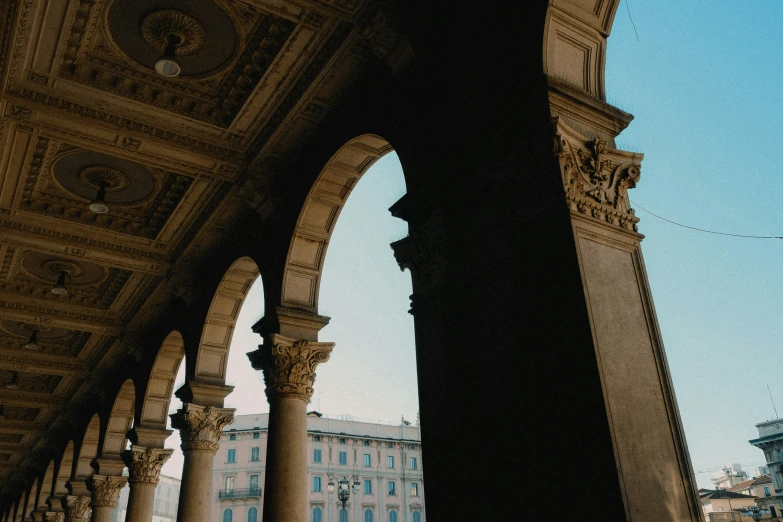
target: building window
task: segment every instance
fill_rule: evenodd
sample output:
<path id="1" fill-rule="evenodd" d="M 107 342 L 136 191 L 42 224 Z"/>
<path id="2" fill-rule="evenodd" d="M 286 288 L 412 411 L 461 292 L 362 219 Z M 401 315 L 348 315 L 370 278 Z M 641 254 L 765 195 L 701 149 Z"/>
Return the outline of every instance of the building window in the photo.
<path id="1" fill-rule="evenodd" d="M 236 434 L 230 434 L 229 436 L 229 440 L 231 441 L 235 441 L 236 439 Z"/>
<path id="2" fill-rule="evenodd" d="M 369 454 L 364 454 L 363 463 L 364 466 L 366 467 L 370 467 L 371 465 L 371 455 Z"/>
<path id="3" fill-rule="evenodd" d="M 413 470 L 417 470 L 417 458 L 415 457 L 410 457 L 410 469 Z"/>
<path id="4" fill-rule="evenodd" d="M 257 508 L 253 507 L 250 507 L 248 511 L 247 520 L 247 522 L 258 522 Z"/>
<path id="5" fill-rule="evenodd" d="M 364 494 L 369 495 L 373 494 L 372 493 L 372 480 L 364 480 Z"/>
<path id="6" fill-rule="evenodd" d="M 227 463 L 235 463 L 236 461 L 236 449 L 229 449 L 227 453 Z"/>
<path id="7" fill-rule="evenodd" d="M 413 522 L 421 522 L 421 517 L 420 512 L 416 511 L 414 511 L 413 514 Z"/>
<path id="8" fill-rule="evenodd" d="M 364 440 L 363 442 L 363 446 L 370 446 L 370 441 L 368 440 Z"/>
<path id="9" fill-rule="evenodd" d="M 315 435 L 314 434 L 313 439 L 316 442 L 320 442 L 321 440 L 321 436 L 319 435 Z"/>
<path id="10" fill-rule="evenodd" d="M 314 449 L 313 454 L 313 462 L 316 463 L 321 463 L 322 461 L 322 454 L 321 449 Z"/>
<path id="11" fill-rule="evenodd" d="M 389 513 L 388 522 L 397 522 L 397 514 L 396 510 L 391 510 Z"/>
<path id="12" fill-rule="evenodd" d="M 231 491 L 234 489 L 235 477 L 233 476 L 226 476 L 224 480 L 224 489 L 227 491 Z"/>
<path id="13" fill-rule="evenodd" d="M 312 513 L 312 522 L 322 522 L 322 511 L 320 507 L 314 507 Z"/>
<path id="14" fill-rule="evenodd" d="M 253 435 L 253 439 L 260 439 L 260 433 L 258 432 L 254 432 Z"/>
<path id="15" fill-rule="evenodd" d="M 392 455 L 388 456 L 387 457 L 387 468 L 392 469 L 394 468 L 394 456 L 390 456 Z"/>
<path id="16" fill-rule="evenodd" d="M 346 444 L 346 438 L 339 438 L 339 443 L 342 444 Z"/>
<path id="17" fill-rule="evenodd" d="M 233 517 L 232 510 L 230 509 L 226 509 L 223 514 L 223 522 L 232 522 Z"/>
<path id="18" fill-rule="evenodd" d="M 258 447 L 254 447 L 252 448 L 251 449 L 251 458 L 250 460 L 254 462 L 256 461 L 260 461 L 260 448 Z"/>
<path id="19" fill-rule="evenodd" d="M 391 496 L 396 496 L 396 482 L 394 481 L 389 481 L 387 482 L 388 488 L 388 495 Z"/>
<path id="20" fill-rule="evenodd" d="M 420 496 L 419 495 L 419 487 L 418 483 L 412 482 L 411 485 L 411 496 L 416 497 Z"/>
<path id="21" fill-rule="evenodd" d="M 767 497 L 771 495 L 769 487 L 764 487 L 764 491 L 765 497 Z"/>
<path id="22" fill-rule="evenodd" d="M 160 499 L 155 499 L 154 504 L 154 511 L 156 512 L 160 512 Z"/>
<path id="23" fill-rule="evenodd" d="M 339 522 L 348 522 L 348 513 L 346 508 L 340 508 Z"/>
<path id="24" fill-rule="evenodd" d="M 347 465 L 347 452 L 342 451 L 340 452 L 339 453 L 339 464 L 342 465 Z"/>
<path id="25" fill-rule="evenodd" d="M 366 509 L 364 515 L 364 522 L 373 522 L 373 513 L 371 509 Z"/>
<path id="26" fill-rule="evenodd" d="M 394 447 L 394 443 L 390 442 L 387 442 L 386 445 L 387 449 L 393 449 Z"/>
<path id="27" fill-rule="evenodd" d="M 320 492 L 322 491 L 321 486 L 321 477 L 317 476 L 313 476 L 313 492 Z"/>
<path id="28" fill-rule="evenodd" d="M 258 482 L 259 476 L 257 475 L 250 475 L 249 486 L 249 494 L 252 495 L 258 495 L 259 489 L 259 480 Z"/>

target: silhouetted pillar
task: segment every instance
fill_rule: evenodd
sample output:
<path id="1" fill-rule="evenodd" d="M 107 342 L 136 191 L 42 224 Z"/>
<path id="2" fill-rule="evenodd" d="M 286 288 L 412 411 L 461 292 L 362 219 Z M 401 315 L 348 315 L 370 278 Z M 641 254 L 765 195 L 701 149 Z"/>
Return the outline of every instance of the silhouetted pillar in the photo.
<path id="1" fill-rule="evenodd" d="M 89 482 L 89 486 L 92 494 L 91 499 L 92 515 L 91 522 L 112 522 L 112 512 L 116 508 L 119 495 L 121 490 L 127 484 L 127 477 L 96 475 L 92 476 Z"/>
<path id="2" fill-rule="evenodd" d="M 135 445 L 120 454 L 129 471 L 129 492 L 126 522 L 149 522 L 153 515 L 155 492 L 159 480 L 161 468 L 173 453 L 173 449 L 165 449 L 147 448 Z"/>
<path id="3" fill-rule="evenodd" d="M 277 522 L 300 522 L 309 518 L 307 496 L 307 448 L 306 444 L 307 428 L 306 407 L 313 393 L 316 365 L 328 360 L 334 344 L 317 342 L 302 339 L 296 340 L 276 333 L 270 335 L 268 341 L 257 350 L 248 354 L 254 369 L 263 371 L 267 398 L 270 406 L 269 421 L 263 519 Z"/>
<path id="4" fill-rule="evenodd" d="M 181 409 L 171 415 L 172 427 L 179 430 L 182 442 L 181 447 L 184 454 L 184 461 L 177 519 L 189 522 L 209 522 L 212 504 L 215 500 L 212 496 L 212 482 L 214 457 L 219 447 L 218 441 L 223 427 L 233 422 L 234 409 L 229 409 L 185 403 Z"/>

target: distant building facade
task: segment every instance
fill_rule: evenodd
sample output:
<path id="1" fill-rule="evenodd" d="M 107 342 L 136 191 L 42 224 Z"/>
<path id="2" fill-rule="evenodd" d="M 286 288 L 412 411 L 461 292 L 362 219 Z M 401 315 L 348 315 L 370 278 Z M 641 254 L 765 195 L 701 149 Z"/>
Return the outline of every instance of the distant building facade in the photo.
<path id="1" fill-rule="evenodd" d="M 310 411 L 307 418 L 308 484 L 309 520 L 304 522 L 425 522 L 423 472 L 419 427 L 402 420 L 399 425 L 353 420 L 348 417 L 337 418 Z M 268 414 L 235 416 L 234 423 L 224 429 L 214 464 L 213 487 L 214 504 L 211 520 L 215 522 L 257 522 L 262 521 Z M 336 484 L 345 476 L 351 483 L 351 494 L 344 507 L 338 500 L 336 491 L 330 492 L 329 483 Z"/>
<path id="2" fill-rule="evenodd" d="M 715 489 L 722 490 L 731 488 L 749 479 L 747 472 L 743 471 L 741 465 L 737 463 L 726 466 L 712 476 L 711 480 L 715 485 Z"/>
<path id="3" fill-rule="evenodd" d="M 783 517 L 783 419 L 775 419 L 757 424 L 759 437 L 748 442 L 762 450 L 764 453 L 771 484 L 766 485 L 771 489 L 772 496 L 764 497 L 758 504 Z"/>
<path id="4" fill-rule="evenodd" d="M 176 522 L 178 505 L 180 494 L 180 489 L 181 481 L 177 478 L 161 475 L 158 485 L 156 486 L 152 522 Z M 125 487 L 121 490 L 117 508 L 113 515 L 113 522 L 124 522 L 126 518 L 128 502 L 129 488 Z"/>

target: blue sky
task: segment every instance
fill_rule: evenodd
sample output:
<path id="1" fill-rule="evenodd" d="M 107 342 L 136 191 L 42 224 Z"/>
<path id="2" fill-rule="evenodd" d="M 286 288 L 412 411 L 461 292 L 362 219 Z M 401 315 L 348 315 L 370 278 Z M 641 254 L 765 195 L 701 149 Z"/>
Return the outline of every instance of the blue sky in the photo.
<path id="1" fill-rule="evenodd" d="M 645 153 L 640 184 L 629 193 L 632 201 L 660 215 L 696 227 L 740 234 L 783 235 L 783 213 L 777 188 L 783 151 L 777 140 L 782 133 L 783 98 L 776 93 L 783 80 L 781 65 L 783 12 L 778 0 L 738 3 L 725 0 L 631 2 L 629 6 L 639 35 L 637 42 L 624 1 L 618 9 L 608 47 L 606 84 L 609 101 L 637 117 L 618 139 L 619 146 Z M 738 461 L 751 473 L 753 464 L 763 463 L 763 454 L 746 442 L 758 434 L 754 424 L 775 417 L 766 389 L 768 383 L 783 413 L 783 382 L 778 378 L 783 334 L 783 276 L 779 267 L 783 241 L 732 238 L 681 229 L 638 210 L 644 255 L 692 460 L 697 471 L 710 470 Z M 397 156 L 389 154 L 368 171 L 351 196 L 339 220 L 328 251 L 321 290 L 321 313 L 332 317 L 332 323 L 321 332 L 321 340 L 337 343 L 330 361 L 319 367 L 312 407 L 322 412 L 396 421 L 403 415 L 413 421 L 418 410 L 412 318 L 407 312 L 411 290 L 409 273 L 399 272 L 388 244 L 406 234 L 404 223 L 391 217 L 386 209 L 406 191 Z M 237 387 L 226 403 L 242 414 L 268 411 L 260 375 L 251 369 L 244 354 L 254 349 L 260 339 L 249 331 L 263 309 L 261 289 L 257 283 L 242 309 L 229 359 L 228 380 Z M 173 456 L 164 473 L 179 475 L 182 457 Z M 696 474 L 700 487 L 710 487 L 710 472 Z M 180 446 L 175 432 L 166 446 Z"/>
<path id="2" fill-rule="evenodd" d="M 645 154 L 641 181 L 629 196 L 635 203 L 667 218 L 697 227 L 731 233 L 783 236 L 783 212 L 777 187 L 783 151 L 779 143 L 783 97 L 777 95 L 783 76 L 781 65 L 783 9 L 778 1 L 732 2 L 727 0 L 630 2 L 629 7 L 640 38 L 637 42 L 624 0 L 618 10 L 608 45 L 606 84 L 608 101 L 634 114 L 636 118 L 617 142 Z M 735 461 L 746 465 L 764 462 L 763 453 L 746 442 L 757 436 L 756 423 L 775 417 L 765 385 L 769 385 L 783 413 L 783 382 L 778 378 L 781 359 L 783 284 L 780 265 L 783 241 L 732 238 L 701 233 L 673 226 L 637 210 L 644 239 L 643 250 L 691 455 L 696 470 L 713 469 Z M 710 487 L 710 473 L 698 473 L 697 479 L 701 487 Z"/>

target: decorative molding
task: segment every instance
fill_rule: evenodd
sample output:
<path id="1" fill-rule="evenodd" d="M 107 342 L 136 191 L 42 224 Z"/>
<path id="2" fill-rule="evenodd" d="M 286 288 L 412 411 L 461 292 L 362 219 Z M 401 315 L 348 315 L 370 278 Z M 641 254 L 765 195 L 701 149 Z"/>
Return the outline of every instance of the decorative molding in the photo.
<path id="1" fill-rule="evenodd" d="M 638 233 L 637 224 L 639 220 L 630 206 L 627 191 L 635 187 L 640 178 L 642 154 L 626 152 L 609 147 L 606 141 L 600 138 L 589 140 L 569 127 L 559 118 L 553 118 L 555 129 L 555 152 L 560 164 L 562 179 L 569 208 L 572 212 L 588 216 L 609 224 Z"/>
<path id="2" fill-rule="evenodd" d="M 92 509 L 90 505 L 91 499 L 87 496 L 81 496 L 67 495 L 62 502 L 68 522 L 85 522 L 90 520 Z"/>
<path id="3" fill-rule="evenodd" d="M 187 403 L 174 414 L 170 415 L 172 427 L 179 430 L 182 442 L 181 447 L 183 451 L 204 450 L 216 453 L 219 447 L 218 443 L 223 427 L 232 423 L 234 419 L 233 415 L 234 409 L 215 408 L 210 406 L 204 407 L 193 404 Z"/>
<path id="4" fill-rule="evenodd" d="M 43 518 L 44 522 L 65 522 L 65 512 L 58 512 L 48 511 L 43 513 Z"/>
<path id="5" fill-rule="evenodd" d="M 333 349 L 335 343 L 312 342 L 304 339 L 295 340 L 273 332 L 269 343 L 259 346 L 258 350 L 247 354 L 254 369 L 263 371 L 267 396 L 270 400 L 277 396 L 292 396 L 308 402 L 313 394 L 313 386 L 316 375 L 315 370 L 317 365 L 328 360 Z"/>
<path id="6" fill-rule="evenodd" d="M 95 474 L 89 481 L 90 490 L 92 494 L 91 501 L 92 508 L 99 507 L 108 507 L 112 508 L 116 507 L 118 498 L 120 491 L 128 481 L 127 477 L 102 476 Z"/>
<path id="7" fill-rule="evenodd" d="M 161 468 L 173 453 L 172 449 L 147 448 L 133 445 L 129 450 L 123 451 L 120 455 L 127 466 L 129 471 L 129 484 L 135 484 L 141 483 L 154 485 L 158 484 Z"/>

